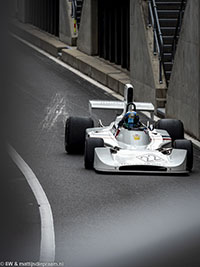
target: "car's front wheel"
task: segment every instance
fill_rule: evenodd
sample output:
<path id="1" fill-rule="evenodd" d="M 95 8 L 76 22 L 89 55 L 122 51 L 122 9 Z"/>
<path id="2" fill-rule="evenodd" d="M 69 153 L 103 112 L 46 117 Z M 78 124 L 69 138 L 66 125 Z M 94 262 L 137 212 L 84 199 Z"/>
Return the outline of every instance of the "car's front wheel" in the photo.
<path id="1" fill-rule="evenodd" d="M 189 140 L 175 140 L 173 145 L 175 149 L 176 148 L 179 149 L 183 149 L 187 150 L 187 164 L 186 162 L 187 170 L 190 171 L 191 171 L 193 167 L 193 145 L 191 141 Z"/>
<path id="2" fill-rule="evenodd" d="M 94 160 L 94 156 L 95 148 L 98 147 L 104 147 L 104 140 L 101 138 L 86 138 L 85 145 L 85 151 L 84 158 L 85 168 L 88 169 L 93 169 Z"/>
<path id="3" fill-rule="evenodd" d="M 70 154 L 82 154 L 84 153 L 85 141 L 85 132 L 87 128 L 92 128 L 94 127 L 94 123 L 92 119 L 91 118 L 79 117 L 69 117 L 66 122 L 65 131 L 65 150 Z"/>

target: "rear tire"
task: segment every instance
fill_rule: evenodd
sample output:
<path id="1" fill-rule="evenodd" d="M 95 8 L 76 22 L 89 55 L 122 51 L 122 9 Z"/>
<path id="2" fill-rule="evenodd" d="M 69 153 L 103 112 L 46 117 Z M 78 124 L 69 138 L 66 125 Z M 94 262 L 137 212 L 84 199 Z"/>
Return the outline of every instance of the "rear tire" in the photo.
<path id="1" fill-rule="evenodd" d="M 156 124 L 156 129 L 162 129 L 167 131 L 172 139 L 172 142 L 176 140 L 177 139 L 184 139 L 184 128 L 183 124 L 180 120 L 174 119 L 160 119 Z"/>
<path id="2" fill-rule="evenodd" d="M 65 149 L 67 153 L 72 154 L 82 154 L 84 153 L 85 141 L 85 132 L 87 128 L 92 128 L 94 127 L 94 123 L 92 119 L 90 118 L 73 117 L 69 117 L 66 122 L 65 133 Z"/>
<path id="3" fill-rule="evenodd" d="M 176 148 L 179 149 L 183 149 L 187 150 L 187 164 L 186 164 L 188 172 L 189 171 L 191 171 L 193 167 L 193 145 L 191 141 L 189 140 L 175 140 L 173 145 L 175 149 Z"/>
<path id="4" fill-rule="evenodd" d="M 104 147 L 104 140 L 101 138 L 86 138 L 85 145 L 85 149 L 84 160 L 85 168 L 88 169 L 93 169 L 94 159 L 94 152 L 96 147 Z"/>

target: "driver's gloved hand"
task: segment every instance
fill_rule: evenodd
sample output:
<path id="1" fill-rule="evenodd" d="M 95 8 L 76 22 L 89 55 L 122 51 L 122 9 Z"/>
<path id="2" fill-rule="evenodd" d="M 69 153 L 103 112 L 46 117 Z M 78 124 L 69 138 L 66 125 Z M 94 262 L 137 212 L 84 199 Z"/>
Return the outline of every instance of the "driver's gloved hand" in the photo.
<path id="1" fill-rule="evenodd" d="M 124 122 L 124 119 L 123 119 L 118 123 L 118 127 L 122 127 Z"/>

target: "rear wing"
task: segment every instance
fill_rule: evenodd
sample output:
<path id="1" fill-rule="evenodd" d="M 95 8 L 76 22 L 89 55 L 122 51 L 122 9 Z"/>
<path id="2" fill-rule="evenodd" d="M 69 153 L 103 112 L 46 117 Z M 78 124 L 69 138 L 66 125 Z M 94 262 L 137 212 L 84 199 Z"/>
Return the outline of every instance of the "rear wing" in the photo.
<path id="1" fill-rule="evenodd" d="M 96 109 L 113 110 L 122 110 L 122 112 L 125 112 L 126 110 L 126 102 L 120 101 L 106 101 L 94 100 L 90 100 L 89 103 L 89 108 L 90 114 L 92 113 L 92 109 Z M 154 115 L 154 107 L 152 103 L 138 102 L 134 102 L 134 103 L 136 106 L 136 111 L 138 111 L 149 112 L 152 119 L 153 119 Z"/>
<path id="2" fill-rule="evenodd" d="M 121 101 L 106 101 L 94 100 L 90 100 L 89 103 L 89 110 L 92 111 L 92 109 L 97 109 L 114 110 L 124 110 L 125 106 L 125 103 Z"/>

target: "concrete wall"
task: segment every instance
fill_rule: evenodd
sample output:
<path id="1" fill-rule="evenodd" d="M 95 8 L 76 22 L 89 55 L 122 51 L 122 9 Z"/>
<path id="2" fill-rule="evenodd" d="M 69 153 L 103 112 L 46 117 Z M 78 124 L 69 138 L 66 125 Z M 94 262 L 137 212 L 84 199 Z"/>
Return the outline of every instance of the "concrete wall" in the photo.
<path id="1" fill-rule="evenodd" d="M 84 4 L 83 4 L 81 21 L 80 26 L 78 39 L 77 44 L 77 48 L 81 51 L 89 55 L 97 55 L 98 51 L 98 0 L 84 0 Z"/>
<path id="2" fill-rule="evenodd" d="M 180 119 L 183 121 L 186 130 L 191 134 L 199 139 L 200 139 L 200 69 L 200 9 L 200 4 L 199 0 L 188 0 L 183 22 L 179 41 L 175 57 L 175 60 L 168 90 L 167 105 L 167 116 Z"/>
<path id="3" fill-rule="evenodd" d="M 60 0 L 60 13 L 59 32 L 59 39 L 69 45 L 76 45 L 77 37 L 77 33 L 74 33 L 74 24 L 73 19 L 71 16 L 71 2 L 70 2 L 67 0 Z"/>
<path id="4" fill-rule="evenodd" d="M 130 3 L 130 75 L 131 81 L 135 88 L 135 99 L 141 101 L 149 101 L 155 104 L 156 94 L 152 63 L 149 49 L 148 44 L 147 32 L 144 19 L 144 14 L 142 9 L 142 5 L 143 1 L 139 0 L 131 0 Z"/>

